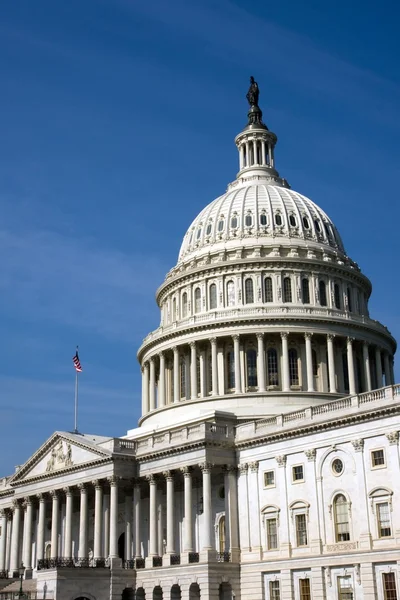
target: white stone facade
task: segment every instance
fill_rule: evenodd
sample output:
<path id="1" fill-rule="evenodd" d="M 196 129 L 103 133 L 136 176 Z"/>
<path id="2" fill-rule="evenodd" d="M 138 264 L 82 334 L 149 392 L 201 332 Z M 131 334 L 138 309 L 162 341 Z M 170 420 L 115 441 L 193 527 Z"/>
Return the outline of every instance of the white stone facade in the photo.
<path id="1" fill-rule="evenodd" d="M 159 328 L 147 336 L 137 354 L 142 370 L 142 416 L 138 426 L 119 439 L 57 431 L 16 473 L 0 482 L 0 597 L 15 594 L 19 566 L 23 563 L 26 590 L 35 590 L 39 598 L 62 600 L 156 599 L 371 600 L 400 600 L 400 386 L 394 384 L 393 363 L 396 343 L 386 327 L 369 317 L 368 303 L 372 287 L 356 263 L 347 256 L 336 226 L 316 204 L 292 190 L 276 171 L 274 150 L 277 137 L 264 126 L 259 106 L 251 106 L 248 126 L 236 137 L 241 170 L 226 192 L 203 210 L 185 235 L 178 261 L 156 294 L 162 317 Z"/>

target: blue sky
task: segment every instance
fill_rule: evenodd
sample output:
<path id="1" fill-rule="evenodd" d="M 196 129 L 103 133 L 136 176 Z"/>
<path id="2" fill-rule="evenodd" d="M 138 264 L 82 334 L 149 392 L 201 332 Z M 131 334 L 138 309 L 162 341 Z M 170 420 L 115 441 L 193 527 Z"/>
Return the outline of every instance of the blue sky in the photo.
<path id="1" fill-rule="evenodd" d="M 218 0 L 68 0 L 15 0 L 0 4 L 0 250 L 3 258 L 0 271 L 0 380 L 2 451 L 0 455 L 0 474 L 9 474 L 55 431 L 72 429 L 74 376 L 71 357 L 78 342 L 84 370 L 81 380 L 80 430 L 119 436 L 138 422 L 140 399 L 140 373 L 135 354 L 144 336 L 159 323 L 154 292 L 176 260 L 181 240 L 189 224 L 202 207 L 224 191 L 237 172 L 237 157 L 233 139 L 246 122 L 246 93 L 251 73 L 258 79 L 266 124 L 278 134 L 277 167 L 293 188 L 312 198 L 334 219 L 350 255 L 370 278 L 375 288 L 370 303 L 372 316 L 385 323 L 396 337 L 400 337 L 398 258 L 400 113 L 399 6 L 394 2 L 325 2 Z"/>

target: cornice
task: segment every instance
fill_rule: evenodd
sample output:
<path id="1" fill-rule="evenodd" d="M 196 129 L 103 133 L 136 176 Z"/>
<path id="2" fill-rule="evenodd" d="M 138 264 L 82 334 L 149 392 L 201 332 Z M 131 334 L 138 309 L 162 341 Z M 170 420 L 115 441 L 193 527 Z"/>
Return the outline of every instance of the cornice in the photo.
<path id="1" fill-rule="evenodd" d="M 179 345 L 189 343 L 185 340 L 178 343 L 177 340 L 189 335 L 191 340 L 194 333 L 206 334 L 211 332 L 213 336 L 224 335 L 225 331 L 233 326 L 252 327 L 272 324 L 276 327 L 280 327 L 289 331 L 291 326 L 298 327 L 298 324 L 305 324 L 304 331 L 309 331 L 311 326 L 320 326 L 328 323 L 327 332 L 314 332 L 324 334 L 335 333 L 339 336 L 344 334 L 335 331 L 334 326 L 346 327 L 347 331 L 346 335 L 353 331 L 364 332 L 383 338 L 390 348 L 394 352 L 397 346 L 396 342 L 390 332 L 384 330 L 381 324 L 366 317 L 366 322 L 358 322 L 354 320 L 306 313 L 292 314 L 287 316 L 283 313 L 278 315 L 270 314 L 265 314 L 237 317 L 229 316 L 229 321 L 217 320 L 204 323 L 185 324 L 182 328 L 173 329 L 148 341 L 144 340 L 137 353 L 137 358 L 140 363 L 144 354 L 168 342 Z M 241 333 L 240 328 L 236 333 Z"/>
<path id="2" fill-rule="evenodd" d="M 234 450 L 235 446 L 233 441 L 224 441 L 224 442 L 205 440 L 199 440 L 187 444 L 170 448 L 166 448 L 162 450 L 149 452 L 148 454 L 141 455 L 136 458 L 138 464 L 147 463 L 155 459 L 163 458 L 168 456 L 175 455 L 184 454 L 190 451 L 201 449 L 209 449 L 213 448 L 230 449 Z"/>
<path id="3" fill-rule="evenodd" d="M 79 471 L 83 469 L 92 468 L 100 465 L 109 464 L 114 462 L 114 457 L 110 456 L 98 460 L 82 463 L 54 471 L 49 472 L 45 472 L 29 478 L 19 479 L 9 483 L 14 487 L 12 488 L 17 488 L 19 486 L 30 484 L 41 481 L 58 478 L 58 476 L 62 476 Z"/>

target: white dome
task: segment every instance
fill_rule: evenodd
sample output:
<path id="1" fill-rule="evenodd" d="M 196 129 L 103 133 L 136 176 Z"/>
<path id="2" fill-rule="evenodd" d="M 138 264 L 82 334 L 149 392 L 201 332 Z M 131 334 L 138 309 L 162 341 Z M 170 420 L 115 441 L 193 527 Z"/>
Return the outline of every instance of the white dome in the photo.
<path id="1" fill-rule="evenodd" d="M 345 255 L 343 243 L 336 228 L 325 212 L 308 198 L 286 187 L 268 184 L 264 182 L 246 182 L 239 187 L 233 186 L 223 195 L 216 199 L 203 209 L 190 226 L 183 240 L 179 255 L 179 263 L 198 254 L 239 245 L 243 246 L 254 243 L 270 246 L 279 244 L 290 245 L 292 239 L 298 244 L 303 240 L 305 245 L 309 246 L 314 244 L 327 246 Z"/>

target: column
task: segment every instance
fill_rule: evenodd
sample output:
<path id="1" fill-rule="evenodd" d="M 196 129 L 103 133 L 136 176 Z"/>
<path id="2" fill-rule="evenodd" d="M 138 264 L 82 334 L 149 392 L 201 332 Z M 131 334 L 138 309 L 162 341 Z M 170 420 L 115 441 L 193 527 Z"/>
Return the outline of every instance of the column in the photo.
<path id="1" fill-rule="evenodd" d="M 0 522 L 1 530 L 2 534 L 0 540 L 0 572 L 4 571 L 6 567 L 6 553 L 7 531 L 7 515 L 6 510 L 2 509 L 0 511 Z"/>
<path id="2" fill-rule="evenodd" d="M 238 505 L 237 482 L 237 468 L 233 466 L 228 466 L 226 479 L 227 481 L 226 491 L 228 498 L 229 531 L 229 538 L 230 546 L 229 548 L 232 555 L 237 559 L 239 554 L 239 524 Z"/>
<path id="3" fill-rule="evenodd" d="M 189 400 L 191 396 L 190 383 L 190 371 L 191 373 L 190 364 L 191 362 L 189 353 L 186 352 L 184 356 L 185 366 L 185 384 L 184 399 Z"/>
<path id="4" fill-rule="evenodd" d="M 116 476 L 112 476 L 108 478 L 110 485 L 110 528 L 109 532 L 110 542 L 110 546 L 109 555 L 111 559 L 118 558 L 118 480 Z"/>
<path id="5" fill-rule="evenodd" d="M 193 552 L 193 538 L 192 533 L 193 529 L 192 514 L 192 484 L 191 467 L 182 467 L 181 470 L 184 476 L 184 552 Z"/>
<path id="6" fill-rule="evenodd" d="M 29 497 L 25 498 L 26 506 L 25 510 L 24 527 L 24 552 L 23 561 L 24 565 L 27 570 L 32 570 L 32 534 L 33 508 L 32 499 Z"/>
<path id="7" fill-rule="evenodd" d="M 157 556 L 157 484 L 155 478 L 153 474 L 147 476 L 147 480 L 149 481 L 150 494 L 149 503 L 149 557 Z"/>
<path id="8" fill-rule="evenodd" d="M 77 485 L 80 490 L 80 514 L 79 537 L 79 541 L 78 558 L 83 559 L 87 558 L 88 554 L 87 542 L 88 538 L 88 490 L 86 484 L 82 483 Z"/>
<path id="9" fill-rule="evenodd" d="M 168 554 L 175 554 L 174 533 L 174 480 L 173 475 L 171 471 L 167 471 L 163 473 L 166 480 L 166 501 L 167 523 L 167 529 L 166 552 Z"/>
<path id="10" fill-rule="evenodd" d="M 125 492 L 125 559 L 129 562 L 132 558 L 132 530 L 133 506 L 132 489 L 126 489 Z"/>
<path id="11" fill-rule="evenodd" d="M 249 552 L 250 548 L 250 526 L 249 513 L 248 490 L 248 463 L 243 463 L 238 466 L 239 473 L 238 488 L 238 495 L 240 499 L 241 513 L 241 518 L 239 523 L 240 531 L 240 536 L 242 552 Z"/>
<path id="12" fill-rule="evenodd" d="M 140 510 L 141 489 L 139 481 L 134 484 L 134 516 L 135 538 L 135 558 L 141 557 L 141 547 L 140 524 L 140 517 L 141 519 Z"/>
<path id="13" fill-rule="evenodd" d="M 390 367 L 389 356 L 387 352 L 384 352 L 384 368 L 385 380 L 385 384 L 386 386 L 393 385 L 393 383 L 391 379 L 390 371 Z"/>
<path id="14" fill-rule="evenodd" d="M 233 335 L 234 349 L 234 356 L 235 378 L 235 393 L 240 394 L 242 390 L 241 389 L 240 363 L 240 354 L 239 335 Z"/>
<path id="15" fill-rule="evenodd" d="M 246 147 L 246 167 L 249 167 L 250 165 L 250 142 L 248 141 L 247 140 L 245 145 Z"/>
<path id="16" fill-rule="evenodd" d="M 390 375 L 391 385 L 393 385 L 395 384 L 394 367 L 394 357 L 392 356 L 391 355 L 389 359 Z"/>
<path id="17" fill-rule="evenodd" d="M 211 469 L 212 465 L 208 463 L 204 463 L 199 465 L 199 466 L 202 471 L 203 487 L 203 505 L 204 531 L 203 533 L 204 537 L 203 550 L 210 550 L 213 548 L 212 539 L 212 507 L 211 484 Z"/>
<path id="18" fill-rule="evenodd" d="M 261 333 L 256 334 L 257 338 L 258 345 L 257 362 L 257 371 L 258 391 L 265 392 L 266 388 L 265 381 L 265 358 L 264 339 L 264 335 Z M 264 143 L 262 143 L 262 147 L 264 148 Z"/>
<path id="19" fill-rule="evenodd" d="M 21 511 L 22 509 L 20 503 L 14 499 L 13 504 L 12 533 L 11 536 L 10 566 L 10 570 L 12 574 L 16 571 L 18 571 L 19 565 L 19 541 L 21 521 Z"/>
<path id="20" fill-rule="evenodd" d="M 142 374 L 142 417 L 149 412 L 149 366 L 147 362 L 143 365 Z"/>
<path id="21" fill-rule="evenodd" d="M 72 527 L 73 505 L 73 498 L 72 491 L 70 487 L 65 487 L 63 490 L 65 494 L 66 500 L 65 525 L 64 547 L 63 552 L 63 556 L 66 558 L 72 558 Z"/>
<path id="22" fill-rule="evenodd" d="M 190 371 L 191 396 L 191 399 L 197 399 L 198 394 L 197 387 L 197 351 L 195 342 L 191 342 L 190 345 L 191 350 Z"/>
<path id="23" fill-rule="evenodd" d="M 58 546 L 59 524 L 59 494 L 58 490 L 54 490 L 50 492 L 52 499 L 52 508 L 51 531 L 51 558 L 58 558 Z"/>
<path id="24" fill-rule="evenodd" d="M 253 142 L 253 163 L 254 165 L 258 164 L 257 155 L 257 140 L 254 139 Z"/>
<path id="25" fill-rule="evenodd" d="M 174 346 L 173 349 L 173 370 L 174 392 L 174 396 L 173 400 L 175 404 L 180 401 L 180 375 L 179 352 L 178 347 Z"/>
<path id="26" fill-rule="evenodd" d="M 154 358 L 150 358 L 150 374 L 149 401 L 149 405 L 150 411 L 154 410 L 156 407 L 155 386 L 155 365 Z"/>
<path id="27" fill-rule="evenodd" d="M 363 354 L 364 376 L 364 383 L 366 390 L 367 391 L 371 391 L 372 387 L 371 380 L 370 363 L 369 354 L 369 347 L 367 342 L 363 342 Z"/>
<path id="28" fill-rule="evenodd" d="M 93 556 L 94 560 L 102 559 L 102 528 L 103 506 L 103 490 L 101 484 L 99 480 L 94 480 L 92 483 L 95 489 L 95 503 L 94 526 L 94 541 Z"/>
<path id="29" fill-rule="evenodd" d="M 375 353 L 376 371 L 377 388 L 379 388 L 383 387 L 382 370 L 382 364 L 381 351 L 379 347 L 376 347 Z"/>
<path id="30" fill-rule="evenodd" d="M 244 148 L 243 144 L 242 144 L 239 149 L 240 151 L 240 169 L 243 169 L 244 165 Z"/>
<path id="31" fill-rule="evenodd" d="M 311 342 L 312 334 L 307 332 L 305 334 L 305 340 L 306 360 L 307 382 L 307 392 L 314 392 L 314 377 L 313 370 L 312 351 L 312 347 Z"/>
<path id="32" fill-rule="evenodd" d="M 204 350 L 203 349 L 200 353 L 199 358 L 200 362 L 199 367 L 200 365 L 200 397 L 204 399 L 207 395 L 206 388 L 206 354 Z"/>
<path id="33" fill-rule="evenodd" d="M 163 538 L 163 523 L 162 500 L 162 490 L 158 489 L 157 492 L 157 555 L 162 557 L 164 553 Z"/>
<path id="34" fill-rule="evenodd" d="M 37 556 L 37 560 L 41 560 L 44 559 L 44 544 L 45 524 L 46 504 L 46 500 L 43 494 L 38 494 L 39 504 L 39 509 L 37 531 L 37 550 L 36 554 Z"/>
<path id="35" fill-rule="evenodd" d="M 162 351 L 159 355 L 160 364 L 159 383 L 159 403 L 158 407 L 164 407 L 166 403 L 165 398 L 165 355 Z"/>
<path id="36" fill-rule="evenodd" d="M 265 142 L 263 139 L 261 142 L 262 159 L 262 163 L 265 167 L 266 163 L 266 155 Z"/>
<path id="37" fill-rule="evenodd" d="M 288 332 L 281 332 L 282 348 L 282 391 L 290 391 L 290 380 L 289 368 L 288 345 Z"/>
<path id="38" fill-rule="evenodd" d="M 211 346 L 211 350 L 212 384 L 212 396 L 218 396 L 218 373 L 217 350 L 217 340 L 215 337 L 210 339 Z"/>
<path id="39" fill-rule="evenodd" d="M 354 338 L 347 337 L 347 351 L 348 367 L 349 387 L 349 391 L 350 395 L 355 395 L 356 393 L 355 374 L 354 365 L 353 344 Z"/>
<path id="40" fill-rule="evenodd" d="M 109 557 L 110 551 L 110 494 L 103 494 L 103 553 L 103 557 Z"/>
<path id="41" fill-rule="evenodd" d="M 333 343 L 334 335 L 328 334 L 327 337 L 327 343 L 328 365 L 329 393 L 337 393 L 336 382 L 335 366 L 334 351 L 334 347 Z"/>

